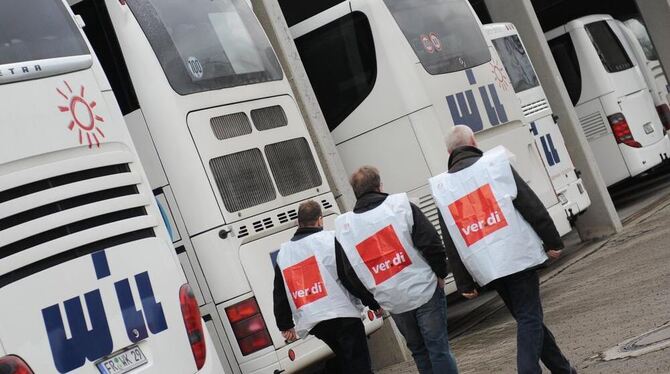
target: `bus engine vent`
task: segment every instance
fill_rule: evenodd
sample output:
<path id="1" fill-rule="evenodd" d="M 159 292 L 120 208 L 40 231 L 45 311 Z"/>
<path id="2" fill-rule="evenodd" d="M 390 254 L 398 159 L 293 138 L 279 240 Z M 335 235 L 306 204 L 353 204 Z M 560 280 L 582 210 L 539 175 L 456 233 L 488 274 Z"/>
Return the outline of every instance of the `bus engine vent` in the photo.
<path id="1" fill-rule="evenodd" d="M 219 157 L 209 160 L 210 167 L 221 197 L 228 212 L 234 212 L 274 200 L 276 196 L 275 189 L 260 150 L 256 148 Z"/>
<path id="2" fill-rule="evenodd" d="M 252 120 L 257 130 L 262 131 L 285 126 L 288 125 L 287 117 L 282 107 L 278 105 L 274 106 L 252 110 L 251 113 Z"/>
<path id="3" fill-rule="evenodd" d="M 436 229 L 441 236 L 441 231 L 439 223 L 438 209 L 435 203 L 433 196 L 429 194 L 419 198 L 419 209 L 423 212 L 433 225 Z"/>
<path id="4" fill-rule="evenodd" d="M 541 112 L 549 109 L 549 106 L 546 100 L 547 99 L 544 99 L 522 106 L 523 116 L 528 117 Z"/>
<path id="5" fill-rule="evenodd" d="M 265 146 L 265 150 L 266 156 L 279 191 L 282 196 L 287 196 L 313 188 L 319 187 L 322 183 L 322 179 L 308 143 L 306 139 L 301 137 Z"/>
<path id="6" fill-rule="evenodd" d="M 252 131 L 251 125 L 246 114 L 242 112 L 231 114 L 215 117 L 210 119 L 210 125 L 217 139 L 222 140 L 250 134 Z"/>
<path id="7" fill-rule="evenodd" d="M 58 154 L 53 157 L 59 161 L 27 168 L 17 168 L 18 172 L 0 175 L 0 186 L 10 187 L 0 191 L 0 260 L 12 256 L 17 267 L 12 273 L 28 275 L 48 263 L 61 262 L 84 255 L 88 250 L 101 249 L 95 243 L 122 243 L 156 235 L 152 229 L 157 225 L 155 217 L 149 216 L 146 209 L 151 203 L 151 199 L 137 189 L 142 182 L 141 175 L 131 169 L 132 155 L 125 152 L 102 152 L 87 157 L 65 158 Z"/>
<path id="8" fill-rule="evenodd" d="M 608 127 L 603 117 L 599 111 L 579 118 L 580 123 L 586 136 L 588 140 L 592 140 L 603 136 L 608 134 Z"/>

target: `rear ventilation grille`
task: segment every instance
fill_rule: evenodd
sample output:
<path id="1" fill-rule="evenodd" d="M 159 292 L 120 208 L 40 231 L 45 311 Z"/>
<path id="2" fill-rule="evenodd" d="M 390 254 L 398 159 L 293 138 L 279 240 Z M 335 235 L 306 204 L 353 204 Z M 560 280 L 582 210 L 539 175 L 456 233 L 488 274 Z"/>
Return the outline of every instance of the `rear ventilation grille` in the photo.
<path id="1" fill-rule="evenodd" d="M 52 164 L 41 165 L 28 169 L 23 169 L 13 176 L 0 175 L 0 182 L 9 187 L 0 193 L 0 261 L 35 247 L 49 247 L 48 251 L 37 252 L 49 257 L 34 257 L 32 265 L 10 271 L 29 274 L 38 263 L 58 261 L 53 258 L 71 259 L 73 253 L 91 253 L 89 249 L 79 250 L 83 248 L 93 248 L 95 243 L 112 243 L 107 237 L 133 238 L 134 234 L 127 235 L 123 232 L 149 230 L 140 236 L 154 235 L 155 220 L 149 217 L 146 208 L 150 203 L 149 198 L 139 193 L 138 185 L 142 182 L 141 176 L 131 170 L 129 162 L 134 156 L 124 152 L 113 152 L 106 154 L 102 152 L 87 157 L 65 158 Z M 127 220 L 135 220 L 132 226 L 122 224 Z M 25 181 L 23 185 L 10 184 L 21 180 Z M 49 177 L 39 179 L 39 173 Z M 53 175 L 60 170 L 61 175 Z"/>
<path id="2" fill-rule="evenodd" d="M 322 183 L 321 177 L 317 166 L 306 138 L 297 138 L 265 146 L 265 153 L 278 189 L 282 196 L 288 196 L 312 188 L 319 187 Z"/>
<path id="3" fill-rule="evenodd" d="M 547 99 L 544 99 L 522 106 L 522 110 L 525 117 L 529 117 L 530 116 L 541 112 L 549 109 L 549 106 L 546 100 Z"/>
<path id="4" fill-rule="evenodd" d="M 436 205 L 432 195 L 428 194 L 419 198 L 419 208 L 426 216 L 436 229 L 441 236 L 441 231 L 439 221 L 438 209 Z"/>
<path id="5" fill-rule="evenodd" d="M 332 208 L 332 204 L 328 201 L 326 200 L 322 200 L 321 202 L 324 209 L 328 209 Z"/>
<path id="6" fill-rule="evenodd" d="M 210 123 L 212 129 L 217 139 L 222 140 L 250 134 L 252 130 L 249 120 L 246 114 L 242 112 L 211 118 Z"/>
<path id="7" fill-rule="evenodd" d="M 251 113 L 252 120 L 257 130 L 261 131 L 287 126 L 288 124 L 287 118 L 285 113 L 281 106 L 277 105 L 275 106 L 252 110 Z"/>
<path id="8" fill-rule="evenodd" d="M 259 220 L 252 222 L 250 227 L 253 232 L 250 232 L 248 225 L 241 225 L 237 230 L 237 238 L 241 238 L 246 237 L 252 234 L 256 234 L 287 223 L 298 219 L 298 214 L 296 209 L 290 209 L 290 210 L 279 212 L 273 216 L 268 216 L 264 217 Z M 322 200 L 322 205 L 332 207 L 332 204 L 326 200 Z"/>
<path id="9" fill-rule="evenodd" d="M 603 136 L 608 134 L 608 128 L 604 118 L 599 111 L 580 118 L 580 123 L 586 136 L 588 140 L 592 140 Z"/>

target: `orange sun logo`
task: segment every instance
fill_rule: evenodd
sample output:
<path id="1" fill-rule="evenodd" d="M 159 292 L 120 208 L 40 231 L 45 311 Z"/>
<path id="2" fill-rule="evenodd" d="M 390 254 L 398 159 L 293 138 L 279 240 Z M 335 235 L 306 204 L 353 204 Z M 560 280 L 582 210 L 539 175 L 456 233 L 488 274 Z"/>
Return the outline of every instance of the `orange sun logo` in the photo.
<path id="1" fill-rule="evenodd" d="M 77 96 L 67 81 L 63 81 L 67 90 L 56 89 L 59 94 L 68 102 L 68 106 L 58 106 L 59 112 L 69 112 L 72 118 L 68 125 L 69 131 L 75 131 L 75 126 L 78 131 L 79 144 L 84 144 L 84 136 L 90 149 L 94 144 L 100 148 L 100 138 L 106 138 L 100 127 L 100 123 L 104 123 L 104 119 L 93 111 L 97 104 L 95 101 L 87 101 L 85 98 L 85 87 L 81 86 Z"/>
<path id="2" fill-rule="evenodd" d="M 509 79 L 502 65 L 496 62 L 492 59 L 490 63 L 491 68 L 492 72 L 499 87 L 505 91 L 509 88 Z"/>

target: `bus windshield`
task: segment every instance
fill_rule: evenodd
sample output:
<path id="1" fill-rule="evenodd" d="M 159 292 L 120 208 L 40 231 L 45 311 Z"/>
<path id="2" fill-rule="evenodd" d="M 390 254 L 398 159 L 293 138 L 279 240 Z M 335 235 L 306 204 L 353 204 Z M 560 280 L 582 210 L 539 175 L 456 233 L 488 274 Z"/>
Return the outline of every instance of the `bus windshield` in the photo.
<path id="1" fill-rule="evenodd" d="M 86 55 L 90 54 L 86 44 L 71 16 L 61 1 L 55 0 L 34 0 L 30 1 L 4 1 L 0 13 L 0 65 L 39 60 Z"/>
<path id="2" fill-rule="evenodd" d="M 443 74 L 462 70 L 483 64 L 491 60 L 490 54 L 482 32 L 479 25 L 466 0 L 384 0 L 387 6 L 427 72 L 433 75 Z"/>
<path id="3" fill-rule="evenodd" d="M 270 81 L 279 80 L 283 77 L 281 69 L 273 50 L 261 27 L 245 0 L 128 0 L 128 4 L 147 37 L 173 89 L 181 95 Z"/>
<path id="4" fill-rule="evenodd" d="M 539 86 L 539 82 L 528 56 L 518 35 L 511 35 L 509 36 L 500 38 L 492 41 L 495 48 L 499 55 L 512 83 L 515 92 L 519 93 L 535 87 Z"/>

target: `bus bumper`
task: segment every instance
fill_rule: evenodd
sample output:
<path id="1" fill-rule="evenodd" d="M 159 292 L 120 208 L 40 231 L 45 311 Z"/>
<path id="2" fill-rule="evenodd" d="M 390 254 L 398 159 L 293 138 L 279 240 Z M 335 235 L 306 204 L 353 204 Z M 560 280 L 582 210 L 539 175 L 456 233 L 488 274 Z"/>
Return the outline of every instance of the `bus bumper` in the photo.
<path id="1" fill-rule="evenodd" d="M 636 176 L 658 165 L 670 157 L 670 139 L 667 134 L 661 139 L 661 140 L 654 144 L 639 148 L 635 148 L 622 144 L 618 145 L 624 157 L 624 159 L 632 177 Z"/>

